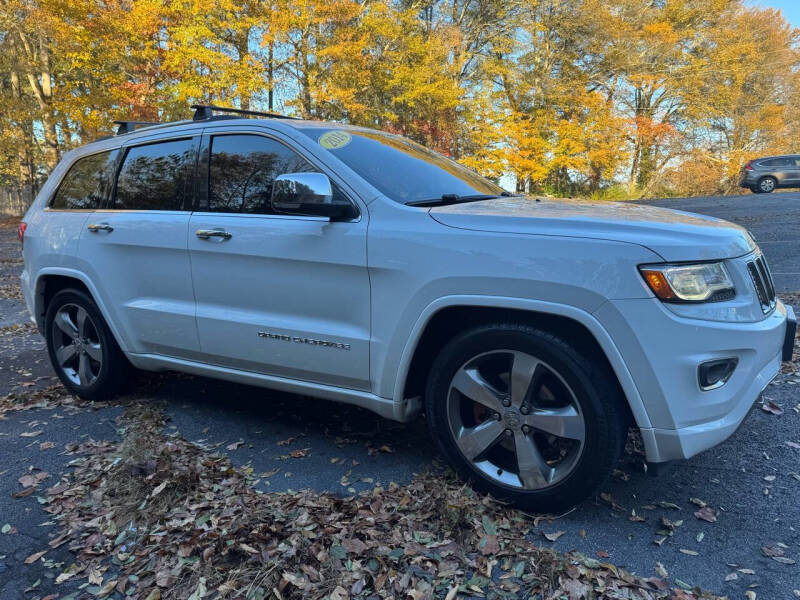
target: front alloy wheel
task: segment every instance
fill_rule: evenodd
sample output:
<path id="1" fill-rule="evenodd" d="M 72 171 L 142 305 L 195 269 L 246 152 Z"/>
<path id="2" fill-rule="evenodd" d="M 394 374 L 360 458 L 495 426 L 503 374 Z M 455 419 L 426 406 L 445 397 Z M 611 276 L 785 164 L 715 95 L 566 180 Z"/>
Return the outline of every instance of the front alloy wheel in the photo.
<path id="1" fill-rule="evenodd" d="M 585 437 L 585 422 L 573 391 L 552 367 L 527 352 L 496 350 L 475 357 L 460 368 L 453 377 L 448 395 L 448 422 L 455 442 L 464 457 L 471 461 L 473 468 L 498 485 L 529 490 L 546 488 L 559 482 L 572 472 L 583 449 Z"/>
<path id="2" fill-rule="evenodd" d="M 626 431 L 624 400 L 607 362 L 600 356 L 587 357 L 562 338 L 534 327 L 510 322 L 477 326 L 457 336 L 443 348 L 432 366 L 425 397 L 426 415 L 431 432 L 442 452 L 457 472 L 479 490 L 534 511 L 555 512 L 570 508 L 592 494 L 610 472 L 619 456 Z"/>

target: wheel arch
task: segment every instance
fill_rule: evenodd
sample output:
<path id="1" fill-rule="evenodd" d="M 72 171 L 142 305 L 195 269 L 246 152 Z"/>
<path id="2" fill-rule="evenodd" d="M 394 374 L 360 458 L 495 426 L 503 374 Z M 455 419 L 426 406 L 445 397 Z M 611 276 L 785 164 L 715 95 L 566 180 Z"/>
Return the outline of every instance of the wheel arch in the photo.
<path id="1" fill-rule="evenodd" d="M 606 363 L 613 374 L 624 398 L 632 421 L 640 428 L 651 427 L 642 399 L 624 360 L 610 335 L 598 320 L 590 313 L 572 306 L 524 299 L 495 297 L 453 297 L 440 299 L 430 304 L 417 321 L 405 346 L 395 382 L 394 398 L 399 420 L 407 420 L 418 404 L 409 400 L 421 396 L 434 358 L 438 352 L 453 336 L 467 328 L 489 322 L 510 321 L 528 324 L 564 337 L 589 356 L 595 356 Z"/>
<path id="2" fill-rule="evenodd" d="M 117 343 L 124 352 L 126 348 L 124 340 L 117 329 L 99 295 L 96 288 L 89 278 L 79 271 L 63 268 L 51 268 L 40 271 L 37 275 L 34 287 L 34 304 L 36 324 L 40 331 L 44 331 L 44 319 L 49 303 L 56 294 L 63 289 L 72 288 L 80 290 L 89 295 L 98 307 L 105 321 L 112 333 Z"/>

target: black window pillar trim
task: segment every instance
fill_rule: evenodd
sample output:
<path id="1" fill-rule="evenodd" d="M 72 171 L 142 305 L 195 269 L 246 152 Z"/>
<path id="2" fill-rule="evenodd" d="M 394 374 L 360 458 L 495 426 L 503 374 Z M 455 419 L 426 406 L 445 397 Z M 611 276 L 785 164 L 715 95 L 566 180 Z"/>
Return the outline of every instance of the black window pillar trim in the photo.
<path id="1" fill-rule="evenodd" d="M 205 129 L 201 134 L 197 156 L 194 183 L 195 195 L 194 193 L 193 211 L 198 212 L 206 212 L 209 210 L 210 160 L 211 134 Z"/>

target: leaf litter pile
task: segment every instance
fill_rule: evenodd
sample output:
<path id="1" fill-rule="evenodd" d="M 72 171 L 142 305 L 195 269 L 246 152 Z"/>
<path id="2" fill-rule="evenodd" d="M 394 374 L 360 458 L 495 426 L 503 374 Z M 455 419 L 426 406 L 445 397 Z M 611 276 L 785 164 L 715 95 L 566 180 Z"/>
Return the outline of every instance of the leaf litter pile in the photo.
<path id="1" fill-rule="evenodd" d="M 68 446 L 71 472 L 47 491 L 43 507 L 62 527 L 48 545 L 53 548 L 66 544 L 77 554 L 77 561 L 57 576 L 56 583 L 86 579 L 80 588 L 91 598 L 122 594 L 141 600 L 223 598 L 258 600 L 265 598 L 412 598 L 602 598 L 713 598 L 708 592 L 670 587 L 664 579 L 637 577 L 616 566 L 577 553 L 563 554 L 536 546 L 531 528 L 540 520 L 480 496 L 448 476 L 422 475 L 406 486 L 391 485 L 347 498 L 310 491 L 261 494 L 251 486 L 246 471 L 233 468 L 228 459 L 176 435 L 163 433 L 164 414 L 152 404 L 131 403 L 119 419 L 120 443 L 88 441 Z M 47 558 L 44 550 L 29 557 L 28 564 Z"/>

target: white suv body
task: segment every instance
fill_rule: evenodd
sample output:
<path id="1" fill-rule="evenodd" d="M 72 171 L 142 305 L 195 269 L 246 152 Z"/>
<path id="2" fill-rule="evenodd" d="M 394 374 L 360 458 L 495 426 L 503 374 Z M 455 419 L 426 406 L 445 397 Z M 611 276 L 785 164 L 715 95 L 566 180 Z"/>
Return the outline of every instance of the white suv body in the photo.
<path id="1" fill-rule="evenodd" d="M 444 157 L 425 156 L 401 138 L 357 128 L 298 120 L 213 118 L 148 128 L 89 144 L 64 155 L 25 217 L 23 292 L 34 322 L 47 334 L 48 305 L 57 292 L 72 288 L 92 299 L 121 353 L 138 369 L 181 371 L 355 404 L 400 422 L 413 418 L 425 402 L 429 421 L 439 402 L 447 405 L 433 431 L 461 473 L 493 493 L 545 510 L 573 503 L 588 495 L 599 479 L 566 485 L 606 422 L 583 405 L 581 388 L 590 379 L 619 395 L 618 421 L 629 415 L 642 434 L 648 460 L 655 463 L 691 457 L 731 436 L 792 349 L 794 314 L 777 299 L 758 246 L 743 228 L 708 217 L 630 204 L 585 204 L 569 201 L 502 196 L 467 202 L 456 196 L 418 206 L 405 205 L 379 184 L 391 169 L 408 169 L 403 160 L 427 161 L 422 172 L 398 173 L 410 188 L 436 168 L 482 191 L 486 190 Z M 304 171 L 326 174 L 341 202 L 353 203 L 345 218 L 274 212 L 263 198 L 242 191 L 264 173 L 247 169 L 243 148 L 268 142 L 291 152 Z M 521 447 L 541 428 L 534 455 L 558 432 L 545 422 L 546 409 L 520 403 L 510 382 L 524 359 L 551 379 L 535 393 L 568 398 L 558 411 L 581 414 L 581 440 L 538 461 L 544 479 L 525 477 Z M 642 265 L 722 264 L 733 290 L 718 301 L 674 302 L 660 300 L 643 276 Z M 477 329 L 455 347 L 474 347 L 475 360 L 502 363 L 509 352 L 512 368 L 494 367 L 492 394 L 506 382 L 509 391 L 465 407 L 454 373 L 477 375 L 492 371 L 482 363 L 450 370 L 439 394 L 436 372 L 448 368 L 441 350 L 465 331 Z M 94 339 L 62 337 L 55 322 L 51 354 L 57 372 L 73 391 L 91 396 L 76 361 L 70 369 L 58 364 L 64 356 L 91 351 Z M 587 377 L 557 366 L 565 358 L 526 348 L 524 336 L 542 338 L 542 331 L 585 360 Z M 470 450 L 467 433 L 490 427 L 489 438 L 503 431 L 509 440 L 491 439 L 493 459 Z M 94 156 L 93 168 L 108 173 L 104 181 L 75 167 L 73 179 L 95 182 L 90 194 L 64 175 L 82 158 Z M 135 187 L 149 176 L 151 189 L 169 189 L 181 199 L 165 206 L 150 206 L 152 196 Z M 701 389 L 699 365 L 714 361 L 733 371 Z M 165 184 L 162 170 L 167 162 L 184 176 Z M 154 159 L 147 154 L 165 142 L 173 152 Z M 65 304 L 67 316 L 81 310 L 80 297 Z M 622 443 L 615 440 L 607 454 L 613 463 Z M 500 425 L 486 424 L 486 406 Z M 70 205 L 55 197 L 61 185 Z M 101 368 L 87 358 L 87 374 Z M 75 200 L 82 192 L 93 197 L 84 204 Z M 256 149 L 248 157 L 273 156 Z M 556 467 L 569 458 L 571 469 Z"/>

